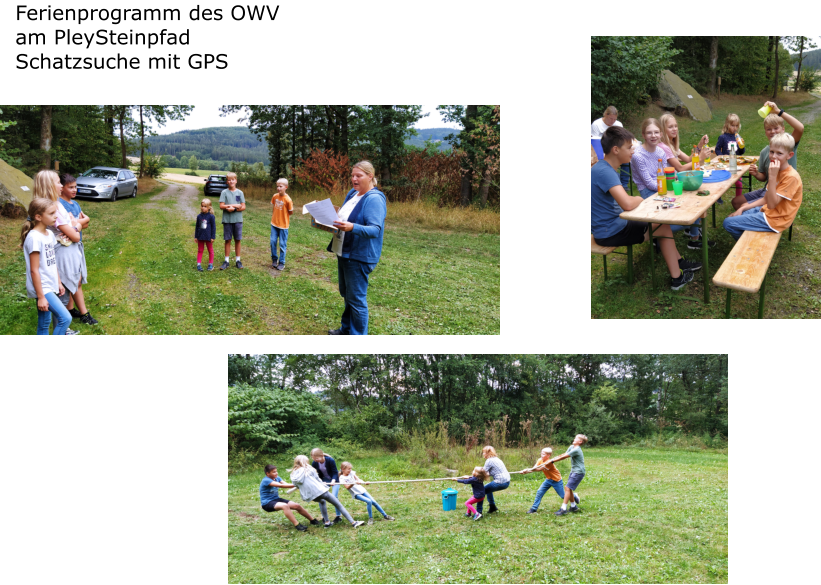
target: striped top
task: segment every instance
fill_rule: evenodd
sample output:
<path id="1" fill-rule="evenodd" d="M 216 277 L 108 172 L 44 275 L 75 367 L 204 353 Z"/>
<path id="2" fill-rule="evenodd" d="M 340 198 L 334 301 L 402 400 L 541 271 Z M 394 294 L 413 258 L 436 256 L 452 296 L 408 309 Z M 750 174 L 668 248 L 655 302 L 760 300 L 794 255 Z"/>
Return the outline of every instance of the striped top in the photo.
<path id="1" fill-rule="evenodd" d="M 658 159 L 662 159 L 664 167 L 666 165 L 667 157 L 663 150 L 657 146 L 654 152 L 649 152 L 642 146 L 636 148 L 631 160 L 631 164 L 633 179 L 640 189 L 648 189 L 653 191 L 657 191 L 658 185 L 657 181 Z"/>
<path id="2" fill-rule="evenodd" d="M 510 475 L 501 459 L 497 457 L 489 457 L 486 461 L 484 468 L 493 478 L 494 481 L 498 483 L 503 483 L 511 481 Z"/>

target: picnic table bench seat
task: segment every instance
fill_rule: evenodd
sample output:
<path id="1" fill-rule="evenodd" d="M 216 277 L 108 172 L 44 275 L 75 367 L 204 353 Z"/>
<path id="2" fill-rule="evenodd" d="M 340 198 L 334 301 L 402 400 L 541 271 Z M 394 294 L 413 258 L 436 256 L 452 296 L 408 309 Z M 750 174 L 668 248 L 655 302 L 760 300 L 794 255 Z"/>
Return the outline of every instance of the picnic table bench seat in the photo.
<path id="1" fill-rule="evenodd" d="M 727 289 L 726 312 L 726 318 L 730 318 L 731 296 L 733 290 L 751 293 L 760 292 L 759 305 L 759 318 L 763 318 L 765 293 L 765 278 L 770 264 L 782 234 L 773 232 L 744 231 L 739 239 L 713 278 L 713 284 Z"/>
<path id="2" fill-rule="evenodd" d="M 607 280 L 607 255 L 614 252 L 617 247 L 612 247 L 602 246 L 596 243 L 594 236 L 591 233 L 591 253 L 601 255 L 603 256 L 603 261 L 604 279 Z M 632 245 L 627 245 L 628 277 L 628 283 L 632 285 L 633 279 Z"/>

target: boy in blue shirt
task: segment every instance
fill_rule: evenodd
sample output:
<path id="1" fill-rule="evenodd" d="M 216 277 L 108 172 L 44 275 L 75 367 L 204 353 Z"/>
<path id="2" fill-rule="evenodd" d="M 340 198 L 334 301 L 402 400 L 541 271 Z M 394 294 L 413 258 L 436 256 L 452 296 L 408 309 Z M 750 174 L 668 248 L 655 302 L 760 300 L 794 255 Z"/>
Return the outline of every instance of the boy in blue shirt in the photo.
<path id="1" fill-rule="evenodd" d="M 321 524 L 299 504 L 279 497 L 278 488 L 292 488 L 296 486 L 284 482 L 278 477 L 277 467 L 269 464 L 264 467 L 266 477 L 262 480 L 259 488 L 261 507 L 267 512 L 272 512 L 280 509 L 296 528 L 298 531 L 306 531 L 307 527 L 298 523 L 294 516 L 292 510 L 294 510 L 309 520 L 311 524 L 316 525 Z"/>
<path id="2" fill-rule="evenodd" d="M 618 172 L 622 163 L 630 162 L 633 152 L 633 135 L 624 128 L 612 126 L 606 130 L 602 136 L 601 145 L 605 156 L 591 168 L 591 229 L 596 243 L 602 246 L 624 246 L 648 241 L 650 236 L 650 224 L 620 218 L 620 213 L 637 208 L 644 200 L 639 196 L 630 196 L 625 190 L 621 183 Z M 678 290 L 693 280 L 693 272 L 701 268 L 701 263 L 684 260 L 677 250 L 670 225 L 652 224 L 662 256 L 666 262 L 672 279 L 671 290 Z"/>

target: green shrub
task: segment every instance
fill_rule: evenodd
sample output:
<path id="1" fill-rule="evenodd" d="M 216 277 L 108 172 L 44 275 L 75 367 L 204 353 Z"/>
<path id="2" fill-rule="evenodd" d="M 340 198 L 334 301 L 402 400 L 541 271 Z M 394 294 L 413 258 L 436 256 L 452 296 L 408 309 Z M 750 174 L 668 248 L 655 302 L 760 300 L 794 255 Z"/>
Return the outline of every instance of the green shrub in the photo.
<path id="1" fill-rule="evenodd" d="M 146 176 L 156 179 L 160 177 L 165 172 L 166 166 L 163 157 L 159 155 L 153 155 L 147 152 L 146 152 L 144 157 L 143 166 L 143 171 Z"/>

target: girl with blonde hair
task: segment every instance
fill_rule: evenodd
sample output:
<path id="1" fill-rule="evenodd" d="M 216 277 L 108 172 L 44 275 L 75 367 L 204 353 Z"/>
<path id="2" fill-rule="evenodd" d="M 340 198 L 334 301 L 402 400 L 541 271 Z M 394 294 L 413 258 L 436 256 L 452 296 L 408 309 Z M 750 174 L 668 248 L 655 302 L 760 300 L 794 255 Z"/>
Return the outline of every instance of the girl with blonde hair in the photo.
<path id="1" fill-rule="evenodd" d="M 481 452 L 486 461 L 484 469 L 494 480 L 485 486 L 485 491 L 489 505 L 488 514 L 496 512 L 498 508 L 495 504 L 493 493 L 497 491 L 501 491 L 508 488 L 510 483 L 510 474 L 492 446 L 485 446 Z M 483 502 L 479 501 L 477 506 L 477 510 L 481 515 L 483 508 Z"/>
<path id="2" fill-rule="evenodd" d="M 369 519 L 367 523 L 369 525 L 373 524 L 372 506 L 375 506 L 382 515 L 385 520 L 391 521 L 395 519 L 388 515 L 373 497 L 362 485 L 368 485 L 368 482 L 363 482 L 352 468 L 351 462 L 343 461 L 340 467 L 340 482 L 349 492 L 355 500 L 366 502 Z"/>
<path id="3" fill-rule="evenodd" d="M 54 235 L 47 228 L 55 223 L 57 215 L 57 204 L 48 198 L 34 197 L 29 205 L 27 217 L 21 229 L 21 248 L 23 249 L 26 263 L 26 288 L 28 297 L 37 299 L 38 320 L 37 335 L 48 335 L 52 312 L 57 320 L 52 334 L 57 335 L 65 335 L 73 318 L 58 297 L 65 293 L 65 288 L 61 282 L 55 257 L 55 249 L 57 245 Z"/>
<path id="4" fill-rule="evenodd" d="M 307 457 L 299 454 L 294 460 L 294 465 L 290 472 L 291 483 L 298 488 L 303 501 L 313 501 L 318 502 L 326 529 L 334 524 L 329 521 L 326 502 L 335 506 L 350 523 L 352 527 L 357 528 L 365 523 L 361 521 L 355 521 L 350 514 L 342 505 L 337 498 L 330 493 L 327 486 L 320 480 L 316 470 L 312 467 Z"/>

